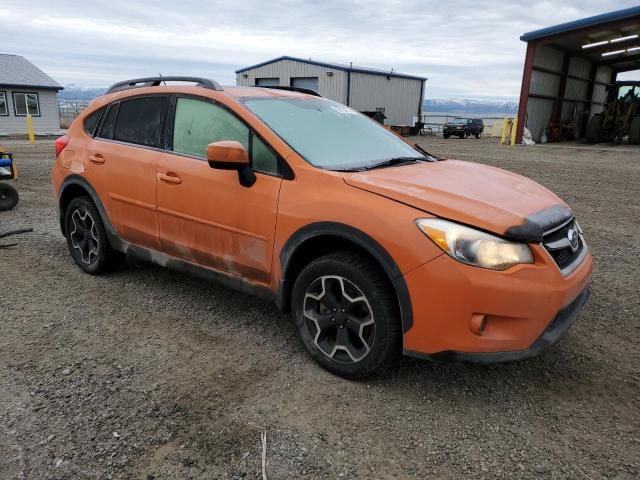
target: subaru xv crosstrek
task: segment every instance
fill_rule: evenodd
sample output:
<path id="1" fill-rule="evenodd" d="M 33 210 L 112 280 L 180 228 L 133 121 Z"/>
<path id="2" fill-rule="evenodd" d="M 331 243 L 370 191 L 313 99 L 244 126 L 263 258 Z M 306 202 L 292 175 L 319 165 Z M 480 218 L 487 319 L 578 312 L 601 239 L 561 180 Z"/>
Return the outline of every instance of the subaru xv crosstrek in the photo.
<path id="1" fill-rule="evenodd" d="M 88 274 L 100 274 L 119 266 L 127 255 L 222 282 L 232 288 L 273 300 L 282 311 L 292 311 L 295 327 L 306 350 L 323 368 L 348 378 L 362 378 L 391 363 L 401 354 L 437 360 L 490 362 L 514 360 L 532 356 L 557 340 L 572 324 L 588 298 L 592 259 L 581 229 L 569 208 L 552 192 L 525 177 L 485 165 L 439 158 L 404 140 L 366 116 L 308 91 L 253 87 L 223 87 L 208 79 L 179 77 L 149 78 L 119 82 L 87 108 L 56 143 L 56 159 L 52 174 L 62 228 L 73 261 Z"/>

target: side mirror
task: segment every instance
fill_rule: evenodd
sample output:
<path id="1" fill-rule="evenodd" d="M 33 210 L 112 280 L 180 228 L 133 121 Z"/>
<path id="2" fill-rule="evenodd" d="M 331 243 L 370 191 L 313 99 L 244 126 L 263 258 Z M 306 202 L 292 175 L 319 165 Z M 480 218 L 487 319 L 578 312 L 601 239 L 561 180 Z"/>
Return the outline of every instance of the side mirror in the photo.
<path id="1" fill-rule="evenodd" d="M 228 170 L 238 170 L 240 184 L 248 188 L 256 182 L 256 177 L 250 166 L 248 153 L 241 143 L 237 141 L 218 141 L 207 145 L 207 158 L 210 168 Z"/>

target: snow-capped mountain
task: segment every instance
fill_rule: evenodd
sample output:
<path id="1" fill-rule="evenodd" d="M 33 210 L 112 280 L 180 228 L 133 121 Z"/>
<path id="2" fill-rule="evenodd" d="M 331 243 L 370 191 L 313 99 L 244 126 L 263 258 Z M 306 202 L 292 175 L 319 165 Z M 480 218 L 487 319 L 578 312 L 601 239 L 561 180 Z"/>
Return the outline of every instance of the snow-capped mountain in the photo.
<path id="1" fill-rule="evenodd" d="M 467 114 L 512 114 L 517 112 L 518 105 L 517 101 L 497 101 L 483 100 L 461 99 L 425 99 L 423 111 L 426 113 L 436 113 Z"/>

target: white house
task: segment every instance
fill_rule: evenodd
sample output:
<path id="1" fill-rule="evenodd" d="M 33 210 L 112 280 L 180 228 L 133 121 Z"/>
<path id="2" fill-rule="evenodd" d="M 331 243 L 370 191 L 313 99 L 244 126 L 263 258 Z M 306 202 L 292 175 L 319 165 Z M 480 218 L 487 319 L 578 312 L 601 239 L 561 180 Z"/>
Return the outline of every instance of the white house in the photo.
<path id="1" fill-rule="evenodd" d="M 63 87 L 50 77 L 22 56 L 6 54 L 0 54 L 0 134 L 27 134 L 27 114 L 32 115 L 35 134 L 59 133 L 60 129 L 57 94 Z"/>

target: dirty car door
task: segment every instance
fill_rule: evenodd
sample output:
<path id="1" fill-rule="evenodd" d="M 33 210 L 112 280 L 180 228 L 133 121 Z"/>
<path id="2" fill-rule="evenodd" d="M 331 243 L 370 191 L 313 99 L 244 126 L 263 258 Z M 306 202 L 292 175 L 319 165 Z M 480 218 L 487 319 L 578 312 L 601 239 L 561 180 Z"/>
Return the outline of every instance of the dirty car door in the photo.
<path id="1" fill-rule="evenodd" d="M 132 243 L 159 250 L 158 225 L 156 206 L 156 167 L 160 154 L 161 133 L 169 97 L 152 95 L 132 98 L 111 104 L 95 138 L 89 143 L 85 165 L 86 176 L 98 191 L 111 221 L 121 238 Z"/>
<path id="2" fill-rule="evenodd" d="M 275 156 L 244 123 L 228 110 L 210 101 L 178 96 L 171 110 L 173 129 L 168 152 L 161 156 L 157 169 L 158 207 L 161 245 L 165 252 L 189 261 L 242 277 L 261 284 L 267 284 L 269 279 L 278 200 L 281 178 L 274 174 L 256 172 L 257 180 L 250 188 L 240 185 L 237 171 L 211 169 L 206 159 L 206 151 L 208 143 L 224 140 L 237 140 L 249 151 L 254 150 L 260 161 L 268 166 L 270 161 L 278 161 Z"/>

